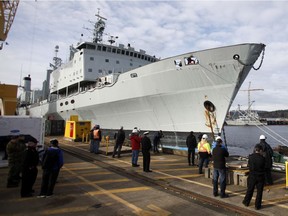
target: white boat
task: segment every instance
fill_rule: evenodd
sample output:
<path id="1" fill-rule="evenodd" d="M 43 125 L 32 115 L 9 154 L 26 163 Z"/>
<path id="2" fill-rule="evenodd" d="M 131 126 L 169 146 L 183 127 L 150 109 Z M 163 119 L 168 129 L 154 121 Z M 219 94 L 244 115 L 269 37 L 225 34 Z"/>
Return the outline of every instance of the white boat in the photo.
<path id="1" fill-rule="evenodd" d="M 193 51 L 161 60 L 148 54 L 143 50 L 137 51 L 129 45 L 125 46 L 122 44 L 114 45 L 115 39 L 111 36 L 108 44 L 103 43 L 102 38 L 106 19 L 98 15 L 98 19 L 95 25 L 94 42 L 83 42 L 71 49 L 71 56 L 69 62 L 62 64 L 61 60 L 56 56 L 46 81 L 49 85 L 49 93 L 47 99 L 31 104 L 31 96 L 23 100 L 21 106 L 18 111 L 19 115 L 42 116 L 48 119 L 58 119 L 69 120 L 71 115 L 77 115 L 80 120 L 90 121 L 94 124 L 100 124 L 102 129 L 119 129 L 121 125 L 128 130 L 132 129 L 136 126 L 142 130 L 154 131 L 158 130 L 176 132 L 186 132 L 190 131 L 201 132 L 221 132 L 228 111 L 239 89 L 258 58 L 263 53 L 259 68 L 263 60 L 265 45 L 260 43 L 248 43 L 208 49 L 199 51 Z"/>
<path id="2" fill-rule="evenodd" d="M 230 126 L 260 126 L 267 125 L 267 123 L 266 119 L 261 119 L 256 111 L 251 110 L 252 104 L 256 101 L 251 101 L 250 96 L 250 91 L 254 91 L 263 90 L 265 89 L 252 89 L 250 88 L 251 84 L 251 82 L 249 82 L 249 86 L 247 90 L 242 90 L 248 92 L 248 106 L 246 111 L 241 111 L 240 109 L 240 105 L 237 106 L 239 106 L 237 111 L 239 114 L 238 118 L 227 118 L 226 120 L 226 124 Z"/>

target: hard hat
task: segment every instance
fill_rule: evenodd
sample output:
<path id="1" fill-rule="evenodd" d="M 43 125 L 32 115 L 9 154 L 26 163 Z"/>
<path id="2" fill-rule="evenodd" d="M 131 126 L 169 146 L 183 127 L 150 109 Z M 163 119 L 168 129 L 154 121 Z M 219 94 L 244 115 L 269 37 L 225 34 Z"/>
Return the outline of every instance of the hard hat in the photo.
<path id="1" fill-rule="evenodd" d="M 138 133 L 138 130 L 137 129 L 133 129 L 132 132 L 133 133 Z"/>
<path id="2" fill-rule="evenodd" d="M 260 135 L 260 139 L 259 137 L 260 140 L 265 140 L 266 139 L 265 135 Z"/>
<path id="3" fill-rule="evenodd" d="M 145 135 L 149 134 L 149 131 L 145 131 L 147 132 L 144 132 L 144 136 Z"/>
<path id="4" fill-rule="evenodd" d="M 215 140 L 217 141 L 218 140 L 222 140 L 221 136 L 217 136 Z"/>
<path id="5" fill-rule="evenodd" d="M 205 133 L 202 137 L 202 139 L 208 139 L 207 133 L 206 135 Z"/>

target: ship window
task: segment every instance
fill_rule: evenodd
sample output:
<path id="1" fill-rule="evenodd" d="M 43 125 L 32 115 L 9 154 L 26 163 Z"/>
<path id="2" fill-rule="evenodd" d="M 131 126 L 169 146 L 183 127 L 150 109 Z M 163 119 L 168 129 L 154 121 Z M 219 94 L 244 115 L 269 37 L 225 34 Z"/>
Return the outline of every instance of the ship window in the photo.
<path id="1" fill-rule="evenodd" d="M 97 46 L 97 50 L 100 51 L 101 51 L 102 46 Z"/>
<path id="2" fill-rule="evenodd" d="M 133 56 L 133 52 L 130 52 L 130 56 Z"/>
<path id="3" fill-rule="evenodd" d="M 134 53 L 134 57 L 137 57 L 137 53 Z"/>
<path id="4" fill-rule="evenodd" d="M 109 62 L 109 59 L 105 59 L 105 62 Z"/>
<path id="5" fill-rule="evenodd" d="M 122 55 L 126 54 L 125 53 L 125 50 L 122 50 Z"/>
<path id="6" fill-rule="evenodd" d="M 84 53 L 81 51 L 80 54 L 81 55 Z"/>
<path id="7" fill-rule="evenodd" d="M 112 51 L 114 53 L 116 53 L 116 48 L 113 48 Z"/>
<path id="8" fill-rule="evenodd" d="M 117 54 L 120 54 L 121 52 L 121 50 L 119 49 L 117 49 Z"/>
<path id="9" fill-rule="evenodd" d="M 94 57 L 90 57 L 90 60 L 93 61 L 94 61 Z"/>
<path id="10" fill-rule="evenodd" d="M 205 101 L 204 104 L 205 109 L 210 112 L 214 112 L 216 109 L 215 105 L 210 101 Z"/>
<path id="11" fill-rule="evenodd" d="M 71 103 L 74 104 L 75 102 L 74 98 L 73 100 L 72 98 Z"/>
<path id="12" fill-rule="evenodd" d="M 130 66 L 133 66 L 133 63 L 130 63 Z"/>
<path id="13" fill-rule="evenodd" d="M 107 50 L 107 52 L 111 52 L 111 47 L 108 47 Z"/>
<path id="14" fill-rule="evenodd" d="M 130 76 L 132 78 L 134 78 L 138 76 L 137 73 L 131 73 Z"/>
<path id="15" fill-rule="evenodd" d="M 63 103 L 61 101 L 60 106 L 63 106 Z"/>
<path id="16" fill-rule="evenodd" d="M 116 60 L 116 64 L 120 64 L 119 60 Z"/>
<path id="17" fill-rule="evenodd" d="M 129 51 L 126 51 L 126 55 L 128 56 L 129 55 Z"/>
<path id="18" fill-rule="evenodd" d="M 148 61 L 151 61 L 150 57 L 148 57 Z"/>
<path id="19" fill-rule="evenodd" d="M 68 105 L 68 101 L 67 102 L 66 100 L 65 105 Z"/>
<path id="20" fill-rule="evenodd" d="M 89 67 L 88 72 L 92 72 L 92 68 L 90 68 Z"/>
<path id="21" fill-rule="evenodd" d="M 108 74 L 112 74 L 112 70 L 110 70 L 109 69 Z"/>
<path id="22" fill-rule="evenodd" d="M 138 54 L 138 58 L 141 58 L 141 54 Z"/>
<path id="23" fill-rule="evenodd" d="M 88 44 L 87 47 L 87 49 L 95 49 L 96 48 L 95 45 L 92 45 Z"/>
<path id="24" fill-rule="evenodd" d="M 102 69 L 100 69 L 99 68 L 98 73 L 102 73 Z"/>
<path id="25" fill-rule="evenodd" d="M 106 47 L 104 45 L 102 51 L 106 51 Z"/>
<path id="26" fill-rule="evenodd" d="M 147 56 L 145 56 L 145 60 L 147 60 Z"/>
<path id="27" fill-rule="evenodd" d="M 144 55 L 141 55 L 141 59 L 144 59 Z"/>

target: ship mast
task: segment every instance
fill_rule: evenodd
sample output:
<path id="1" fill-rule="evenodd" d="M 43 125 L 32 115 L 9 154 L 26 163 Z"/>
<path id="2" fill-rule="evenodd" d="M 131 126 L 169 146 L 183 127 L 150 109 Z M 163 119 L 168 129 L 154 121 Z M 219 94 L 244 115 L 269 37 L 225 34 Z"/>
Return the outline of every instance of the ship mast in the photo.
<path id="1" fill-rule="evenodd" d="M 105 29 L 105 21 L 103 20 L 107 20 L 107 19 L 99 15 L 100 14 L 100 10 L 98 7 L 98 14 L 95 15 L 98 19 L 94 26 L 93 41 L 94 43 L 98 43 L 102 41 L 102 37 Z"/>
<path id="2" fill-rule="evenodd" d="M 249 82 L 249 85 L 247 90 L 240 90 L 243 91 L 247 91 L 248 93 L 248 101 L 247 114 L 250 118 L 251 114 L 251 108 L 252 104 L 254 101 L 251 103 L 251 99 L 250 94 L 251 91 L 264 91 L 264 89 L 251 89 L 251 82 Z"/>

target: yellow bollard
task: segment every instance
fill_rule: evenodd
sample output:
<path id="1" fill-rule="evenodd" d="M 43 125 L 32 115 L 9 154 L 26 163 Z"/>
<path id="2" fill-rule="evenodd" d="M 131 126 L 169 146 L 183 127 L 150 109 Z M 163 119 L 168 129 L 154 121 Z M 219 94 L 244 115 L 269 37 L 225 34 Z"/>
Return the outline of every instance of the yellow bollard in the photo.
<path id="1" fill-rule="evenodd" d="M 106 155 L 108 155 L 108 149 L 110 137 L 108 135 L 105 137 L 106 143 Z"/>
<path id="2" fill-rule="evenodd" d="M 286 189 L 288 189 L 288 161 L 285 162 L 286 176 Z"/>

